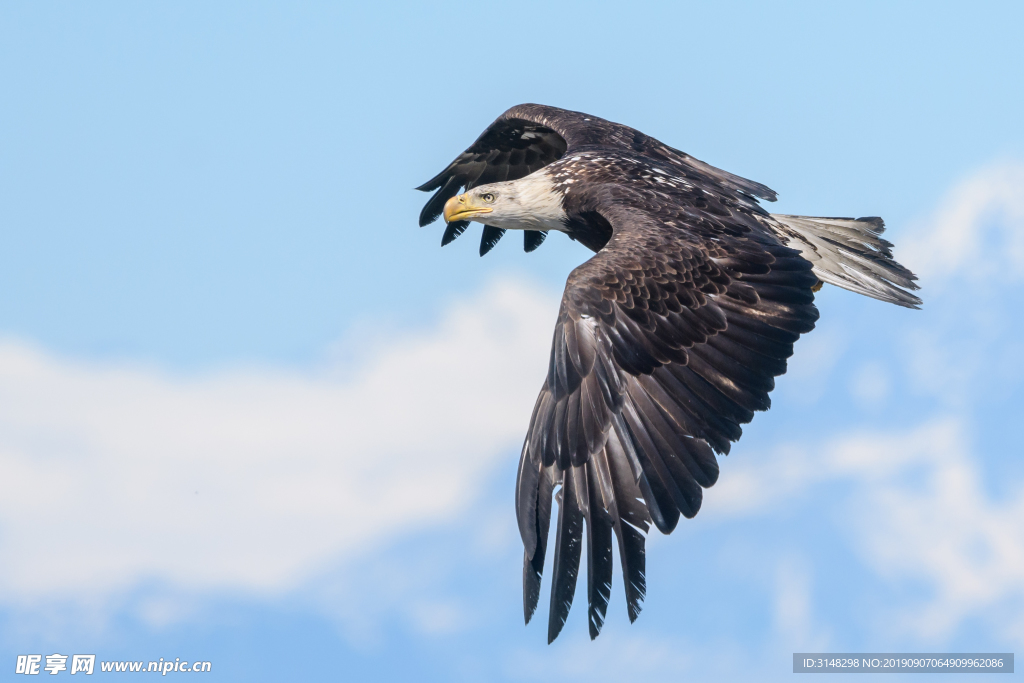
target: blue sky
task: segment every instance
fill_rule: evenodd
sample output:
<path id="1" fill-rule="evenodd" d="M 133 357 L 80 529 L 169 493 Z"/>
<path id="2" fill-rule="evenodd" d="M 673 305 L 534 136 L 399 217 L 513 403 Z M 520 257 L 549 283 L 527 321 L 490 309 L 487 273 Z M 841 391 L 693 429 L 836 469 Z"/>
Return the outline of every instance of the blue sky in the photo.
<path id="1" fill-rule="evenodd" d="M 1024 277 L 1024 101 L 1020 86 L 1022 9 L 1016 3 L 715 3 L 586 3 L 146 4 L 4 4 L 0 13 L 0 476 L 0 680 L 12 671 L 17 653 L 96 653 L 100 660 L 175 658 L 212 660 L 211 680 L 617 680 L 638 677 L 739 680 L 788 678 L 794 651 L 1015 651 L 1024 641 L 1024 467 L 1016 440 L 1024 377 L 1020 287 Z M 442 251 L 439 226 L 415 227 L 424 196 L 410 189 L 435 174 L 505 108 L 527 100 L 581 110 L 634 126 L 715 165 L 765 183 L 781 194 L 772 211 L 813 215 L 882 215 L 899 259 L 921 275 L 925 310 L 915 313 L 826 287 L 817 298 L 823 318 L 798 347 L 767 412 L 745 430 L 697 518 L 649 541 L 647 606 L 630 627 L 617 581 L 606 630 L 594 645 L 587 640 L 582 594 L 559 641 L 547 647 L 543 624 L 521 625 L 520 547 L 511 500 L 518 449 L 543 368 L 564 277 L 589 253 L 557 235 L 529 255 L 510 237 L 481 260 L 475 229 Z"/>

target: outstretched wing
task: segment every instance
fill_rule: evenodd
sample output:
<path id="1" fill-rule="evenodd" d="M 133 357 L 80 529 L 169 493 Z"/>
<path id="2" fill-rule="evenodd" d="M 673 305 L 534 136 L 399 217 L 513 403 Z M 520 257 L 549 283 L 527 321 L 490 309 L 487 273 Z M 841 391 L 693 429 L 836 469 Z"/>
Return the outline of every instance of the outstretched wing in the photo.
<path id="1" fill-rule="evenodd" d="M 726 453 L 757 410 L 767 410 L 775 376 L 783 374 L 798 336 L 811 330 L 819 314 L 813 303 L 811 264 L 783 244 L 745 208 L 734 204 L 728 215 L 706 215 L 683 194 L 672 195 L 664 189 L 607 185 L 592 189 L 590 204 L 613 228 L 609 244 L 570 275 L 560 307 L 546 381 L 537 400 L 522 453 L 516 492 L 517 517 L 524 545 L 524 611 L 528 622 L 537 607 L 554 489 L 560 485 L 548 642 L 558 635 L 571 607 L 585 531 L 587 538 L 589 619 L 591 637 L 597 637 L 604 620 L 612 582 L 613 535 L 617 540 L 630 620 L 637 617 L 645 593 L 644 534 L 652 522 L 662 533 L 672 532 L 680 516 L 693 517 L 701 507 L 702 489 L 714 484 L 719 474 L 715 453 Z M 708 183 L 704 194 L 727 191 Z"/>
<path id="2" fill-rule="evenodd" d="M 632 128 L 583 113 L 535 104 L 523 104 L 509 109 L 496 119 L 469 148 L 457 157 L 440 173 L 416 189 L 434 194 L 423 207 L 419 219 L 420 227 L 431 224 L 441 215 L 445 202 L 463 190 L 489 183 L 519 179 L 569 154 L 589 150 L 604 150 L 617 153 L 640 154 L 653 162 L 670 168 L 672 173 L 696 184 L 711 184 L 736 194 L 750 209 L 762 212 L 752 197 L 775 201 L 776 194 L 765 186 L 713 167 Z M 457 221 L 449 224 L 442 239 L 442 247 L 466 231 L 469 221 Z M 544 234 L 527 230 L 524 240 L 524 249 L 531 252 L 544 240 Z M 481 255 L 490 250 L 502 236 L 493 229 L 482 237 Z"/>

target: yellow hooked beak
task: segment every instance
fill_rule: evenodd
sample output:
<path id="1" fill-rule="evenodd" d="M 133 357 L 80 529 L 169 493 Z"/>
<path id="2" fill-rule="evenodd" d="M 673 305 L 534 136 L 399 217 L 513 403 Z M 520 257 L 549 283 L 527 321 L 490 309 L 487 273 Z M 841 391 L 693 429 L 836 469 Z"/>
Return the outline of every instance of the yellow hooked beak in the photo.
<path id="1" fill-rule="evenodd" d="M 493 212 L 493 208 L 477 205 L 472 203 L 472 198 L 465 194 L 460 194 L 449 199 L 446 203 L 444 207 L 443 215 L 446 222 L 451 222 L 459 220 L 470 219 L 477 216 Z"/>

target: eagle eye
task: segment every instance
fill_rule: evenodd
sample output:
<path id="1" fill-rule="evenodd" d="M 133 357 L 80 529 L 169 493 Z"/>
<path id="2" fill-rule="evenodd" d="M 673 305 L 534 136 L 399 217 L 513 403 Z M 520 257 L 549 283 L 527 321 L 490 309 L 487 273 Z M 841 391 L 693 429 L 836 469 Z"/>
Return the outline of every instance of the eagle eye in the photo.
<path id="1" fill-rule="evenodd" d="M 480 195 L 481 200 L 489 203 L 493 203 L 495 199 L 495 195 L 492 193 L 484 193 Z"/>

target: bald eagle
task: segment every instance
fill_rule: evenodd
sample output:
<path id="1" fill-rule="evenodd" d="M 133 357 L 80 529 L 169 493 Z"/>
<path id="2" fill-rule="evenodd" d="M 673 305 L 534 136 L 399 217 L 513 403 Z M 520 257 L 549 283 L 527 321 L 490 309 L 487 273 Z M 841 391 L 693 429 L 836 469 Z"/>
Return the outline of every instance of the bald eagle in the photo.
<path id="1" fill-rule="evenodd" d="M 682 516 L 692 518 L 701 506 L 703 491 L 718 479 L 717 453 L 726 455 L 756 411 L 768 410 L 775 377 L 784 374 L 798 336 L 812 330 L 819 316 L 813 295 L 825 282 L 908 308 L 919 307 L 914 274 L 894 260 L 880 218 L 823 218 L 770 214 L 757 201 L 777 199 L 772 189 L 709 165 L 636 130 L 591 115 L 528 103 L 507 110 L 443 171 L 417 189 L 434 193 L 419 216 L 421 227 L 445 216 L 444 246 L 463 233 L 471 220 L 484 224 L 480 253 L 486 254 L 508 230 L 523 230 L 525 251 L 537 249 L 549 231 L 560 231 L 597 253 L 569 275 L 559 309 L 547 373 L 539 393 L 522 450 L 516 486 L 516 514 L 524 548 L 524 614 L 528 624 L 538 605 L 554 496 L 558 503 L 547 642 L 559 635 L 573 601 L 585 535 L 590 636 L 595 639 L 604 623 L 613 577 L 613 536 L 617 546 L 630 622 L 637 619 L 646 590 L 644 540 L 651 525 L 668 535 Z"/>

